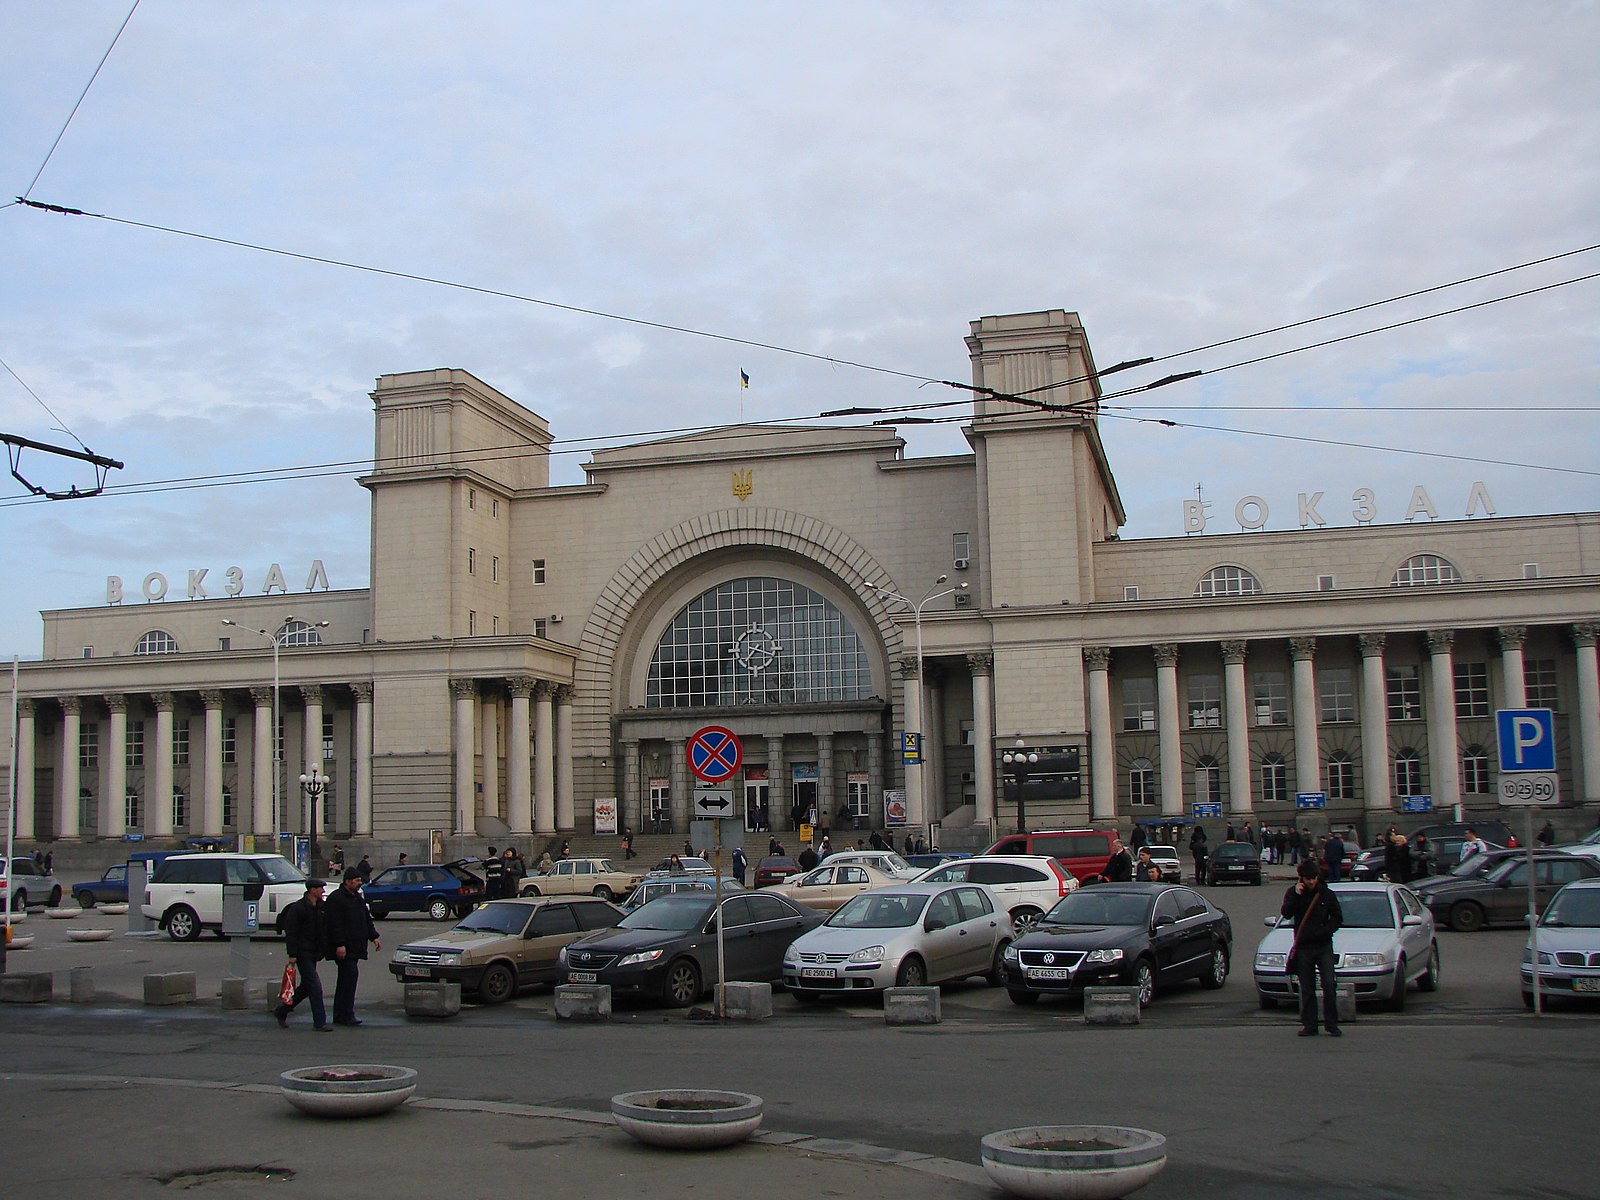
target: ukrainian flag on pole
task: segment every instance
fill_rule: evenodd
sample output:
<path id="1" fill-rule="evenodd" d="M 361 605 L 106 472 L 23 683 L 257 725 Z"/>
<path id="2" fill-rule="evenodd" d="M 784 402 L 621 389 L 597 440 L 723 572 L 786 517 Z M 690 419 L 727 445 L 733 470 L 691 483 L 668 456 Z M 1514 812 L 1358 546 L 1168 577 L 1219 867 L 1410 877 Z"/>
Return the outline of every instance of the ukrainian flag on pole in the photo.
<path id="1" fill-rule="evenodd" d="M 750 378 L 746 372 L 741 369 L 740 373 L 741 387 L 743 389 L 748 389 L 750 382 Z"/>

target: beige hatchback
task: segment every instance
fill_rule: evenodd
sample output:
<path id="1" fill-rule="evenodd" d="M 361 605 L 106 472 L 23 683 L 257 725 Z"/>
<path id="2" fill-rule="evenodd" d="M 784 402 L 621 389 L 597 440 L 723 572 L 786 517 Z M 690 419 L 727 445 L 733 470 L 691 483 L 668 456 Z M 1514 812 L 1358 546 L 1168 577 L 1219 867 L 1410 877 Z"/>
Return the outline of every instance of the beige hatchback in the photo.
<path id="1" fill-rule="evenodd" d="M 863 863 L 835 863 L 831 858 L 823 864 L 804 874 L 792 876 L 765 890 L 782 895 L 798 904 L 823 912 L 832 912 L 857 895 L 877 888 L 890 886 L 905 881 Z"/>
<path id="2" fill-rule="evenodd" d="M 643 873 L 615 870 L 608 859 L 599 857 L 567 858 L 554 863 L 549 872 L 525 877 L 520 883 L 519 896 L 554 895 L 592 895 L 608 900 L 627 896 L 643 878 Z"/>

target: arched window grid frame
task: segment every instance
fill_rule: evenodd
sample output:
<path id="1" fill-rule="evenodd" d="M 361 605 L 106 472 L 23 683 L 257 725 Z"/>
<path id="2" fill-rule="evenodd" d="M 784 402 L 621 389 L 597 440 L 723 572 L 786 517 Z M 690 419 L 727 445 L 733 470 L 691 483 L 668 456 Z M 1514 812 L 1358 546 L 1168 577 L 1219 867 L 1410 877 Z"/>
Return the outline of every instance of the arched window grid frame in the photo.
<path id="1" fill-rule="evenodd" d="M 312 623 L 302 620 L 294 619 L 285 622 L 278 632 L 278 641 L 280 646 L 285 648 L 318 646 L 322 644 L 322 639 L 316 627 Z"/>
<path id="2" fill-rule="evenodd" d="M 1193 593 L 1195 598 L 1243 597 L 1263 594 L 1265 590 L 1257 577 L 1249 570 L 1236 564 L 1226 563 L 1211 568 L 1198 582 Z"/>
<path id="3" fill-rule="evenodd" d="M 137 656 L 146 656 L 179 653 L 179 646 L 177 640 L 170 632 L 160 629 L 151 629 L 141 636 L 136 643 L 133 653 Z"/>
<path id="4" fill-rule="evenodd" d="M 1464 578 L 1452 562 L 1437 554 L 1425 553 L 1411 556 L 1397 568 L 1391 580 L 1391 586 L 1403 587 L 1434 586 L 1462 582 Z"/>

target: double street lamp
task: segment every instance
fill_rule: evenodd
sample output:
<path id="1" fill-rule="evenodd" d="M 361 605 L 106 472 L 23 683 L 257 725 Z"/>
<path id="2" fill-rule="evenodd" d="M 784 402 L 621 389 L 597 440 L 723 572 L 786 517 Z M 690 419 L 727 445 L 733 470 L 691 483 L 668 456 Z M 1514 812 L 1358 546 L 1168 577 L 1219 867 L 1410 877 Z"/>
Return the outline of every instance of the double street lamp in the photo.
<path id="1" fill-rule="evenodd" d="M 312 763 L 309 773 L 302 773 L 299 778 L 302 789 L 309 801 L 309 839 L 308 866 L 313 873 L 320 873 L 318 835 L 319 831 L 318 802 L 327 790 L 329 779 L 321 773 L 321 763 Z"/>
<path id="2" fill-rule="evenodd" d="M 1024 740 L 1020 737 L 1015 740 L 1014 747 L 1004 752 L 1002 762 L 1014 775 L 1017 788 L 1017 833 L 1027 833 L 1027 824 L 1025 802 L 1025 788 L 1029 770 L 1040 761 L 1040 755 L 1035 751 L 1026 749 Z"/>

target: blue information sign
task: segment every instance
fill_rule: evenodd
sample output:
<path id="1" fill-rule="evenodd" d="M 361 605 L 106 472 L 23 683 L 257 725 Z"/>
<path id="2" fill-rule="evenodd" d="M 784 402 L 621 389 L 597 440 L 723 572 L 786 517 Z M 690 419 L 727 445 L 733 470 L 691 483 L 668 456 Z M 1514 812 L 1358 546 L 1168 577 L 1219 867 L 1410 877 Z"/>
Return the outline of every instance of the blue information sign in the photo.
<path id="1" fill-rule="evenodd" d="M 1496 711 L 1497 731 L 1501 772 L 1552 772 L 1556 770 L 1555 754 L 1554 713 L 1549 709 L 1505 709 Z"/>
<path id="2" fill-rule="evenodd" d="M 1222 804 L 1218 802 L 1195 802 L 1193 806 L 1193 815 L 1195 819 L 1210 818 L 1220 818 L 1222 814 Z"/>
<path id="3" fill-rule="evenodd" d="M 1296 792 L 1296 806 L 1300 809 L 1322 809 L 1326 807 L 1326 792 Z"/>
<path id="4" fill-rule="evenodd" d="M 919 764 L 923 761 L 922 756 L 922 735 L 918 732 L 906 732 L 901 734 L 902 762 L 909 764 Z"/>
<path id="5" fill-rule="evenodd" d="M 1431 795 L 1400 796 L 1401 811 L 1409 813 L 1427 813 L 1433 811 L 1433 804 Z"/>

